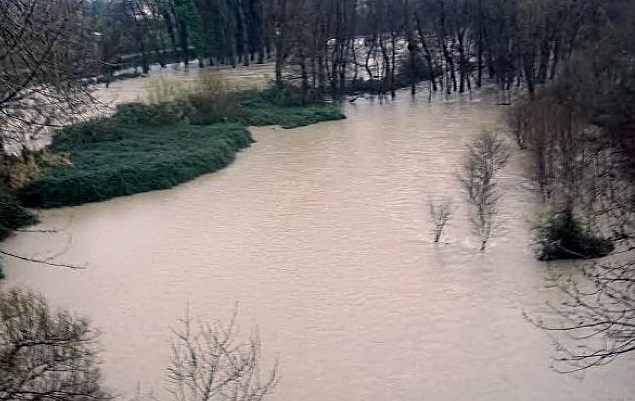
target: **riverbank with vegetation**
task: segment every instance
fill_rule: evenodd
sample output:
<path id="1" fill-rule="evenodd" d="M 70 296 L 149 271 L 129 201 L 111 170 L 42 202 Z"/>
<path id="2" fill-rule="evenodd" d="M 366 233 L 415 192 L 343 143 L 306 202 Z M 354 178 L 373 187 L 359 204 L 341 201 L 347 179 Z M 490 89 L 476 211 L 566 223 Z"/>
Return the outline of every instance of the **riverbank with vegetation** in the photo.
<path id="1" fill-rule="evenodd" d="M 213 80 L 202 79 L 193 90 L 175 87 L 173 83 L 158 83 L 150 94 L 150 103 L 131 103 L 119 105 L 114 115 L 62 129 L 55 137 L 49 151 L 66 156 L 67 162 L 45 168 L 39 175 L 18 191 L 19 198 L 26 207 L 45 208 L 79 205 L 152 190 L 166 189 L 227 166 L 235 159 L 235 154 L 253 142 L 247 126 L 279 125 L 285 128 L 293 128 L 328 120 L 335 120 L 345 118 L 338 107 L 316 99 L 306 99 L 291 88 L 231 93 L 225 91 Z"/>

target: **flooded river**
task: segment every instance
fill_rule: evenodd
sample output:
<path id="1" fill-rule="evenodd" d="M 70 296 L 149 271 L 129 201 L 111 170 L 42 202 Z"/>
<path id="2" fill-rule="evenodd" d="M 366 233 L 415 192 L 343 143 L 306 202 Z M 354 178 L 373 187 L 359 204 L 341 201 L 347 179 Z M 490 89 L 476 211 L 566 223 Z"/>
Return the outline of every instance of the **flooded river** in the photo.
<path id="1" fill-rule="evenodd" d="M 533 259 L 529 234 L 537 203 L 523 174 L 522 155 L 515 154 L 511 163 L 501 174 L 500 225 L 486 253 L 476 252 L 477 242 L 469 227 L 464 198 L 456 178 L 466 142 L 484 127 L 495 125 L 504 109 L 487 100 L 427 101 L 425 94 L 415 101 L 404 93 L 395 102 L 382 105 L 361 99 L 344 107 L 349 119 L 292 130 L 253 128 L 257 142 L 228 168 L 170 190 L 137 195 L 97 204 L 42 212 L 42 228 L 56 228 L 57 234 L 23 233 L 6 242 L 6 250 L 39 257 L 57 254 L 56 261 L 84 265 L 86 270 L 56 269 L 5 259 L 7 279 L 3 286 L 24 285 L 42 292 L 55 304 L 89 316 L 100 330 L 105 383 L 127 398 L 139 392 L 167 400 L 164 381 L 170 353 L 171 329 L 187 308 L 200 317 L 227 320 L 238 302 L 241 333 L 247 337 L 251 327 L 258 325 L 263 346 L 263 371 L 278 359 L 280 382 L 270 401 L 416 401 L 629 400 L 635 395 L 634 358 L 625 358 L 608 366 L 575 375 L 562 375 L 550 369 L 553 348 L 549 338 L 521 317 L 560 295 L 546 285 L 547 267 Z M 434 245 L 427 204 L 429 199 L 452 198 L 456 210 L 442 245 Z"/>

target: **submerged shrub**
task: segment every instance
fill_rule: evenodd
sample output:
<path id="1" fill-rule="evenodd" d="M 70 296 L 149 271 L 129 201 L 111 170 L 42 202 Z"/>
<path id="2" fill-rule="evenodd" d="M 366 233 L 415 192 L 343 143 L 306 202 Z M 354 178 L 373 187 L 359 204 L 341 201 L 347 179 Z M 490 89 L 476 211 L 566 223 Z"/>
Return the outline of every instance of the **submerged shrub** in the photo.
<path id="1" fill-rule="evenodd" d="M 438 70 L 431 70 L 422 55 L 417 52 L 412 65 L 410 58 L 404 58 L 397 66 L 396 79 L 401 83 L 409 84 L 413 78 L 418 82 L 431 79 L 442 74 L 442 72 Z"/>
<path id="2" fill-rule="evenodd" d="M 582 224 L 573 212 L 572 207 L 568 206 L 562 210 L 551 214 L 536 231 L 537 256 L 539 260 L 548 261 L 562 259 L 588 259 L 599 258 L 608 255 L 613 251 L 614 247 L 613 243 L 608 239 L 601 236 Z"/>
<path id="3" fill-rule="evenodd" d="M 291 87 L 275 87 L 260 91 L 247 91 L 235 94 L 234 102 L 237 106 L 232 114 L 232 120 L 248 126 L 279 125 L 284 128 L 295 128 L 325 121 L 337 120 L 346 118 L 338 106 L 325 103 L 316 94 L 305 96 L 300 89 Z"/>

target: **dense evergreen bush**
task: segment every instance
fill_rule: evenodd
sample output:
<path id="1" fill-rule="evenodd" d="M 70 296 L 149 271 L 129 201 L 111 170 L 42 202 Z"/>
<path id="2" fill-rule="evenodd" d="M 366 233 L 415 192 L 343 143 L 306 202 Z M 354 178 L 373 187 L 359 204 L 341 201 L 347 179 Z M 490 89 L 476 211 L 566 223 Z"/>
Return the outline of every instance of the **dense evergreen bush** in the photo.
<path id="1" fill-rule="evenodd" d="M 323 98 L 315 91 L 304 92 L 299 88 L 289 85 L 285 85 L 281 87 L 275 86 L 261 91 L 255 90 L 241 92 L 236 94 L 236 98 L 241 105 L 248 107 L 258 106 L 279 107 L 297 107 L 309 105 L 324 105 Z"/>
<path id="2" fill-rule="evenodd" d="M 342 119 L 346 117 L 337 106 L 325 103 L 314 94 L 304 95 L 300 89 L 289 87 L 273 88 L 262 91 L 248 91 L 236 94 L 235 102 L 236 106 L 230 120 L 249 126 L 279 125 L 285 128 L 294 128 L 313 124 L 318 122 Z"/>
<path id="3" fill-rule="evenodd" d="M 30 225 L 36 224 L 38 220 L 36 216 L 22 206 L 17 198 L 5 189 L 0 189 L 0 240 L 6 239 L 13 231 Z M 0 280 L 5 278 L 3 267 L 0 263 Z"/>
<path id="4" fill-rule="evenodd" d="M 0 240 L 2 240 L 9 236 L 12 231 L 17 229 L 37 223 L 38 221 L 35 215 L 23 207 L 15 196 L 5 190 L 0 190 Z"/>
<path id="5" fill-rule="evenodd" d="M 401 87 L 409 85 L 413 79 L 417 82 L 423 81 L 427 81 L 442 75 L 442 70 L 437 66 L 433 66 L 431 70 L 423 56 L 417 53 L 414 59 L 414 65 L 411 64 L 410 58 L 405 58 L 398 63 L 396 73 L 396 84 Z"/>
<path id="6" fill-rule="evenodd" d="M 574 214 L 571 207 L 566 207 L 562 210 L 551 214 L 536 231 L 537 256 L 539 260 L 548 261 L 562 259 L 590 259 L 602 257 L 609 254 L 613 251 L 614 247 L 613 243 L 608 239 L 602 237 L 583 225 Z"/>
<path id="7" fill-rule="evenodd" d="M 33 207 L 54 207 L 83 204 L 146 191 L 169 188 L 203 174 L 215 171 L 226 166 L 233 161 L 235 153 L 252 142 L 249 132 L 241 126 L 230 124 L 223 124 L 211 126 L 195 126 L 179 124 L 160 127 L 118 124 L 110 121 L 108 135 L 94 135 L 89 125 L 76 129 L 66 130 L 53 145 L 56 150 L 70 152 L 71 165 L 53 167 L 21 189 L 20 197 L 24 204 Z M 102 121 L 95 123 L 101 129 Z"/>
<path id="8" fill-rule="evenodd" d="M 284 128 L 295 128 L 309 125 L 324 121 L 337 120 L 345 118 L 341 111 L 336 106 L 311 106 L 301 107 L 279 108 L 271 107 L 253 108 L 243 110 L 236 120 L 247 126 L 255 126 L 278 125 Z"/>

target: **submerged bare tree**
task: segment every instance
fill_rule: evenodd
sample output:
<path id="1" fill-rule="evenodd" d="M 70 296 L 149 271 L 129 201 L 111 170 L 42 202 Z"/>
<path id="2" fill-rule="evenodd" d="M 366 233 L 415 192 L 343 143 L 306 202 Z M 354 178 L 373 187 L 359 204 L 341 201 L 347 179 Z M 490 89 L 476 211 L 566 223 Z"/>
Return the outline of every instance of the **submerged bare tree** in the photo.
<path id="1" fill-rule="evenodd" d="M 453 213 L 452 201 L 448 199 L 444 199 L 436 202 L 429 199 L 428 205 L 429 209 L 429 215 L 434 225 L 433 234 L 434 232 L 434 243 L 439 243 L 444 231 L 445 227 L 452 217 Z"/>
<path id="2" fill-rule="evenodd" d="M 483 131 L 467 148 L 467 155 L 459 178 L 467 195 L 467 199 L 471 209 L 471 222 L 480 240 L 480 250 L 484 252 L 495 228 L 495 217 L 497 213 L 497 205 L 500 198 L 496 180 L 496 173 L 507 164 L 508 152 L 502 140 L 494 133 L 490 131 Z"/>
<path id="3" fill-rule="evenodd" d="M 0 295 L 0 400 L 25 401 L 37 400 L 50 401 L 56 400 L 63 401 L 103 400 L 111 398 L 100 387 L 100 374 L 95 346 L 96 333 L 85 319 L 76 317 L 64 311 L 52 310 L 41 295 L 14 289 Z"/>
<path id="4" fill-rule="evenodd" d="M 82 22 L 82 8 L 85 0 L 5 0 L 0 3 L 0 129 L 3 148 L 12 147 L 13 151 L 19 150 L 24 142 L 46 128 L 58 126 L 82 115 L 89 104 L 90 95 L 78 77 L 86 72 L 82 70 L 90 50 L 87 42 L 90 36 Z"/>
<path id="5" fill-rule="evenodd" d="M 173 331 L 174 335 L 172 360 L 169 369 L 170 390 L 177 401 L 206 401 L 210 400 L 259 401 L 272 392 L 277 382 L 277 372 L 274 367 L 263 382 L 260 375 L 261 344 L 257 332 L 254 332 L 248 342 L 239 342 L 235 312 L 228 326 L 218 323 L 194 322 L 188 313 L 182 321 L 182 328 Z"/>

